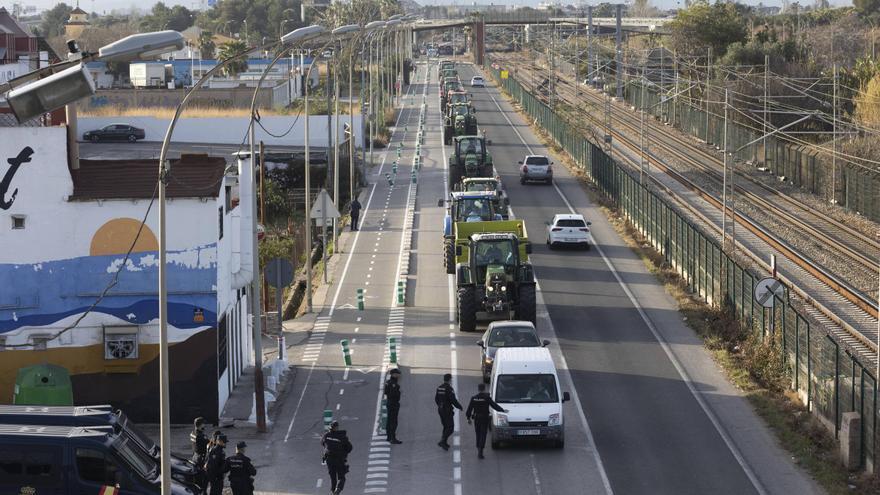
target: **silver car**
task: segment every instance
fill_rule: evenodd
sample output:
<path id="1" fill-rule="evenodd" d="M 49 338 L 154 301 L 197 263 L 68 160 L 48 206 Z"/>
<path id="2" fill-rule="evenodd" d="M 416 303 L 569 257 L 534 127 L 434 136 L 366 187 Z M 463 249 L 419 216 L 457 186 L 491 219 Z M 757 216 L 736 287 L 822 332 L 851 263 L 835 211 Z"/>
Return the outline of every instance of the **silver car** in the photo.
<path id="1" fill-rule="evenodd" d="M 491 322 L 478 344 L 481 348 L 481 369 L 484 382 L 489 382 L 496 351 L 503 347 L 537 347 L 549 345 L 549 341 L 539 339 L 534 325 L 528 321 L 503 320 Z"/>
<path id="2" fill-rule="evenodd" d="M 546 156 L 540 155 L 527 155 L 524 160 L 519 162 L 520 166 L 520 183 L 525 184 L 530 181 L 540 181 L 551 185 L 553 178 L 553 172 L 552 167 L 553 163 Z"/>

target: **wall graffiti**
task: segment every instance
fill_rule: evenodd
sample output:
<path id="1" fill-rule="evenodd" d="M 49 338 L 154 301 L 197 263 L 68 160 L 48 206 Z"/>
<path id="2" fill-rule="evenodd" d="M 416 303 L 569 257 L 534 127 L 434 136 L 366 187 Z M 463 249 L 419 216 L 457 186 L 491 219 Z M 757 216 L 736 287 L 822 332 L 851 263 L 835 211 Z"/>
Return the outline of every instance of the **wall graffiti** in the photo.
<path id="1" fill-rule="evenodd" d="M 0 208 L 7 210 L 11 207 L 16 198 L 18 193 L 18 188 L 14 189 L 8 201 L 7 202 L 6 196 L 12 181 L 20 166 L 31 161 L 31 157 L 34 152 L 31 147 L 25 146 L 16 157 L 6 159 L 10 166 L 0 183 Z"/>

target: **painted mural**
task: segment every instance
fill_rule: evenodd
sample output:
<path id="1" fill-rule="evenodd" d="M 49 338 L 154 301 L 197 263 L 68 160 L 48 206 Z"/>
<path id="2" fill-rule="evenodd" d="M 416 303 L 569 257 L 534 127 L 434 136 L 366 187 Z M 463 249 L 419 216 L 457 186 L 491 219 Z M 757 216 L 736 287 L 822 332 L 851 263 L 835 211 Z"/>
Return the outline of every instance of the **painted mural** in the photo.
<path id="1" fill-rule="evenodd" d="M 153 216 L 141 226 L 147 200 L 68 201 L 73 188 L 67 167 L 63 129 L 24 130 L 15 128 L 1 132 L 23 134 L 16 140 L 0 139 L 0 151 L 7 158 L 0 165 L 0 343 L 0 403 L 11 403 L 18 368 L 46 363 L 64 366 L 70 373 L 76 404 L 112 403 L 137 421 L 155 421 L 158 415 L 158 244 Z M 218 271 L 228 260 L 218 260 L 217 201 L 181 198 L 169 202 L 168 297 L 172 416 L 174 422 L 190 422 L 194 416 L 218 417 L 217 321 L 218 301 Z"/>

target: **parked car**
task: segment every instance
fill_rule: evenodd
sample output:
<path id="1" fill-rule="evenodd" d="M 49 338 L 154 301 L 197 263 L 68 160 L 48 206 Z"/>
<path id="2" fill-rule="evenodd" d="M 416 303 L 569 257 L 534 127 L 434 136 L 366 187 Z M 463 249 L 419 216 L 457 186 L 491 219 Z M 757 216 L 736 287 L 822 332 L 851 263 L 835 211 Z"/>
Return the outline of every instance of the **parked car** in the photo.
<path id="1" fill-rule="evenodd" d="M 497 350 L 501 348 L 520 347 L 537 347 L 549 345 L 549 341 L 539 339 L 534 325 L 528 321 L 503 320 L 491 322 L 478 344 L 481 348 L 481 368 L 484 382 L 488 383 L 490 378 L 494 360 Z"/>
<path id="2" fill-rule="evenodd" d="M 540 155 L 527 155 L 524 160 L 519 162 L 520 166 L 520 183 L 525 184 L 530 181 L 540 181 L 551 185 L 553 177 L 552 163 L 546 156 Z"/>
<path id="3" fill-rule="evenodd" d="M 552 250 L 559 245 L 574 245 L 588 250 L 593 242 L 589 227 L 592 223 L 586 221 L 582 215 L 578 214 L 558 214 L 553 217 L 552 221 L 547 223 L 547 244 Z"/>
<path id="4" fill-rule="evenodd" d="M 122 495 L 157 495 L 161 493 L 159 468 L 155 460 L 132 446 L 129 438 L 115 432 L 112 426 L 73 426 L 17 425 L 1 424 L 0 429 L 0 494 L 36 494 L 69 495 L 111 493 Z M 195 489 L 172 479 L 169 494 L 174 495 L 195 495 Z M 107 487 L 117 488 L 108 492 Z"/>
<path id="5" fill-rule="evenodd" d="M 485 83 L 484 79 L 480 76 L 473 76 L 471 80 L 471 84 L 470 82 L 471 87 L 479 87 L 483 88 L 485 87 Z"/>
<path id="6" fill-rule="evenodd" d="M 145 130 L 128 124 L 111 124 L 99 129 L 88 131 L 83 134 L 83 140 L 87 141 L 96 142 L 104 140 L 126 140 L 130 142 L 134 142 L 145 138 Z"/>

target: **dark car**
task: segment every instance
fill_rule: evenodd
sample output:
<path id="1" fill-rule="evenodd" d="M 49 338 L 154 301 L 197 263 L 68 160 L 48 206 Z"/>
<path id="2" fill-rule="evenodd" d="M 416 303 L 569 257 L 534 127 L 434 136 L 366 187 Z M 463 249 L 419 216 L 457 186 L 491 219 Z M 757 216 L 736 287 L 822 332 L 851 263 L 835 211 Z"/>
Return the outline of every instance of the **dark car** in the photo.
<path id="1" fill-rule="evenodd" d="M 549 345 L 549 341 L 539 339 L 534 325 L 528 321 L 503 320 L 491 322 L 478 344 L 481 348 L 481 369 L 484 381 L 488 384 L 496 352 L 499 348 L 512 347 L 543 347 Z"/>
<path id="2" fill-rule="evenodd" d="M 125 140 L 132 142 L 145 138 L 145 130 L 126 124 L 111 124 L 99 129 L 88 131 L 83 134 L 83 140 L 94 142 L 98 142 L 104 140 Z"/>

